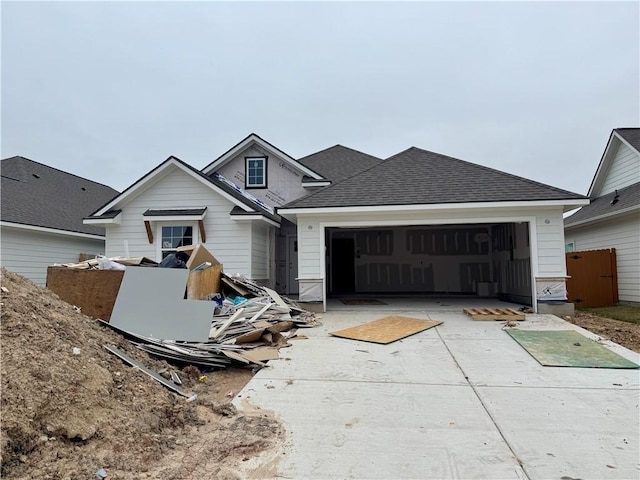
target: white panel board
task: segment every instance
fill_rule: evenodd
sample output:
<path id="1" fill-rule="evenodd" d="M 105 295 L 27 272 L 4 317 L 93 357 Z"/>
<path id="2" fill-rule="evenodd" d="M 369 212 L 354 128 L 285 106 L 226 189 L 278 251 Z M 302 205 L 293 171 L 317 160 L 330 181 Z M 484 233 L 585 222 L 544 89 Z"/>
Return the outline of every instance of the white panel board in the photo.
<path id="1" fill-rule="evenodd" d="M 215 302 L 210 302 L 184 299 L 188 270 L 184 269 L 128 267 L 125 272 L 112 314 L 110 323 L 123 330 L 150 338 L 181 340 L 204 341 L 208 340 L 215 306 Z"/>

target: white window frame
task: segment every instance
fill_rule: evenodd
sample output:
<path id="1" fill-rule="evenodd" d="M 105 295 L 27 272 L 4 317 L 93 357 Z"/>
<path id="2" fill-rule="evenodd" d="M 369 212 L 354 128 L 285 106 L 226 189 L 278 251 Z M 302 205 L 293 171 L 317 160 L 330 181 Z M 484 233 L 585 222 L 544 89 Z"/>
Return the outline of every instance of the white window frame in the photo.
<path id="1" fill-rule="evenodd" d="M 158 222 L 156 226 L 157 249 L 156 254 L 156 258 L 158 262 L 162 262 L 162 255 L 164 251 L 171 250 L 175 250 L 172 248 L 162 248 L 162 227 L 192 227 L 193 244 L 196 245 L 200 243 L 200 235 L 198 226 L 198 222 L 184 221 L 177 220 L 172 222 Z"/>
<path id="2" fill-rule="evenodd" d="M 268 156 L 251 156 L 249 157 L 245 157 L 245 188 L 267 188 L 267 164 Z M 261 161 L 262 167 L 262 177 L 263 181 L 260 183 L 250 183 L 249 164 L 253 161 Z"/>

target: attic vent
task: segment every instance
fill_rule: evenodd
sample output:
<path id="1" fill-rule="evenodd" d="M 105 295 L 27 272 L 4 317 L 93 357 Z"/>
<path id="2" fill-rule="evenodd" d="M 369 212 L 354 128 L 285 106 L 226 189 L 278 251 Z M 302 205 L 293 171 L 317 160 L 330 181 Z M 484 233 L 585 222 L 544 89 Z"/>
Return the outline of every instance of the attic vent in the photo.
<path id="1" fill-rule="evenodd" d="M 611 205 L 615 205 L 619 200 L 619 196 L 617 188 L 615 191 L 614 197 L 610 203 Z"/>
<path id="2" fill-rule="evenodd" d="M 39 178 L 41 177 L 37 174 L 33 173 L 32 176 L 35 178 Z"/>

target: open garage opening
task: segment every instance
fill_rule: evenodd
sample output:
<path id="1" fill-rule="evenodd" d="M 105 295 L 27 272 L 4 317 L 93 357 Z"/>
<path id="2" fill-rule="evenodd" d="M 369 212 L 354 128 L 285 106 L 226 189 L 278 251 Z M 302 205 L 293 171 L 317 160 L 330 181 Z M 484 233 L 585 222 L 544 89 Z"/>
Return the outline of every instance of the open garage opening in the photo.
<path id="1" fill-rule="evenodd" d="M 325 229 L 327 297 L 423 295 L 427 296 L 490 297 L 525 305 L 532 305 L 531 246 L 528 221 L 507 223 L 426 225 L 357 228 L 329 227 Z"/>

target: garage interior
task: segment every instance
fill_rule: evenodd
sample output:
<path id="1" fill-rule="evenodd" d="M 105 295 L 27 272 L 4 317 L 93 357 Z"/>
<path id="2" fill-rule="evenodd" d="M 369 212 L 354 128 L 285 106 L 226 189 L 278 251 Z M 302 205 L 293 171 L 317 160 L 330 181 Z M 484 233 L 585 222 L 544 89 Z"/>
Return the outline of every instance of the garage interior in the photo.
<path id="1" fill-rule="evenodd" d="M 327 298 L 355 296 L 392 296 L 413 295 L 497 298 L 504 301 L 532 305 L 531 255 L 528 222 L 512 223 L 425 225 L 382 227 L 351 228 L 333 227 L 325 230 L 327 286 Z"/>

